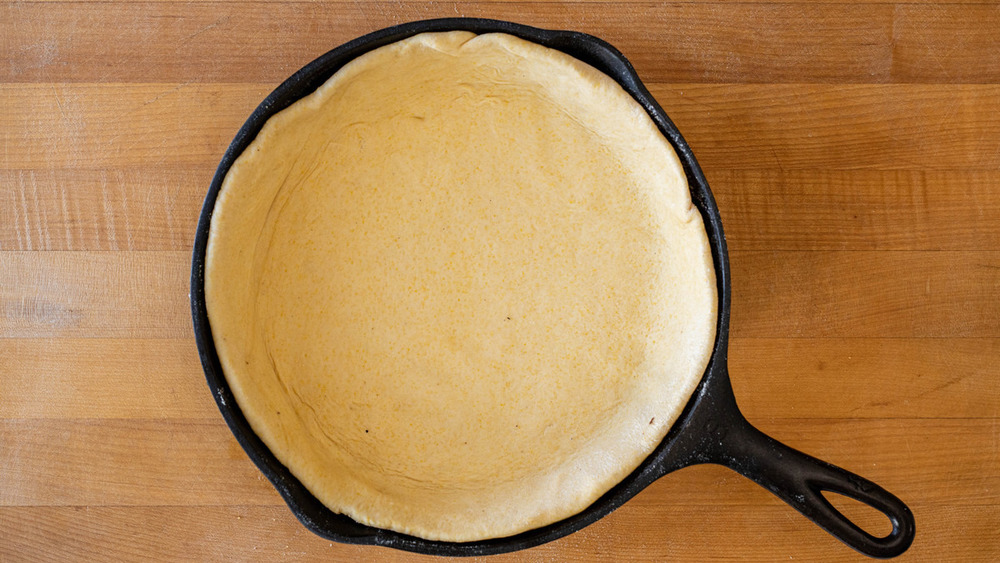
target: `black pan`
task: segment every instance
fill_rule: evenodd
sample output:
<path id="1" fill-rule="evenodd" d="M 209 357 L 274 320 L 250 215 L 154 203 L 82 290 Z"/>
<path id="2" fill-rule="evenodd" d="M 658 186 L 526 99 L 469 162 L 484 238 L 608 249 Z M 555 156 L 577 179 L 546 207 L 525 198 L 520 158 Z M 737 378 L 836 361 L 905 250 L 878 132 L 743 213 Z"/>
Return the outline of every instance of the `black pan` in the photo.
<path id="1" fill-rule="evenodd" d="M 718 209 L 700 166 L 678 130 L 643 85 L 623 54 L 602 40 L 582 33 L 544 30 L 503 21 L 457 18 L 413 22 L 377 31 L 344 44 L 313 61 L 285 81 L 259 105 L 235 137 L 221 161 L 206 198 L 198 226 L 193 255 L 191 296 L 195 334 L 208 384 L 229 427 L 247 454 L 279 491 L 297 518 L 310 530 L 324 538 L 345 543 L 378 545 L 421 553 L 452 556 L 489 555 L 525 549 L 566 536 L 602 518 L 662 476 L 686 466 L 707 463 L 721 464 L 760 484 L 847 545 L 872 557 L 892 557 L 903 553 L 913 541 L 916 526 L 911 511 L 899 499 L 871 481 L 790 448 L 761 433 L 743 417 L 735 401 L 727 369 L 728 328 L 730 309 L 730 271 L 725 238 Z M 221 184 L 232 163 L 255 137 L 268 118 L 316 89 L 348 61 L 379 47 L 422 32 L 464 30 L 476 33 L 503 32 L 564 52 L 610 75 L 643 106 L 677 152 L 686 173 L 694 203 L 700 209 L 711 244 L 719 292 L 717 337 L 709 366 L 684 411 L 656 450 L 632 473 L 584 511 L 564 520 L 510 537 L 463 543 L 432 541 L 360 524 L 325 507 L 281 464 L 251 429 L 235 400 L 222 372 L 206 312 L 203 275 L 210 221 Z M 828 491 L 856 499 L 884 513 L 891 520 L 893 531 L 882 539 L 869 534 L 838 512 L 820 492 Z"/>

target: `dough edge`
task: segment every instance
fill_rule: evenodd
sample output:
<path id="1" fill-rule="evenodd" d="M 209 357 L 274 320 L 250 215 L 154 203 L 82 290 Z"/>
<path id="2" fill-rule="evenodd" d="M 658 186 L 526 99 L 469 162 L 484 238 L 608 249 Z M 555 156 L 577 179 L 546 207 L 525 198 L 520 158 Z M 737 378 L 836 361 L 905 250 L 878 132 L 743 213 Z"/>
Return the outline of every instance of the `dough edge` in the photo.
<path id="1" fill-rule="evenodd" d="M 248 422 L 274 454 L 323 504 L 364 524 L 435 540 L 450 541 L 471 541 L 512 535 L 564 519 L 582 511 L 632 472 L 658 445 L 672 426 L 700 381 L 714 348 L 717 300 L 711 252 L 699 212 L 691 204 L 689 191 L 676 198 L 677 213 L 687 213 L 686 220 L 703 233 L 701 260 L 707 265 L 713 302 L 705 338 L 706 346 L 699 365 L 675 392 L 685 400 L 673 400 L 668 410 L 657 411 L 655 432 L 644 436 L 631 459 L 596 479 L 586 471 L 543 475 L 535 485 L 536 496 L 526 495 L 523 481 L 507 483 L 496 488 L 491 498 L 483 499 L 487 512 L 471 526 L 466 513 L 456 513 L 452 518 L 435 514 L 431 522 L 419 511 L 385 512 L 365 501 L 379 495 L 364 483 L 351 483 L 346 486 L 328 488 L 317 475 L 315 468 L 303 467 L 295 452 L 282 451 L 279 435 L 284 429 L 275 427 L 265 411 L 249 396 L 235 359 L 239 356 L 221 336 L 231 320 L 218 304 L 224 291 L 210 267 L 226 241 L 220 241 L 216 221 L 228 217 L 227 202 L 234 188 L 230 179 L 245 160 L 244 155 L 254 154 L 296 112 L 315 108 L 326 93 L 352 77 L 364 64 L 377 64 L 379 56 L 389 56 L 393 49 L 407 42 L 422 42 L 440 49 L 462 48 L 454 38 L 458 34 L 466 35 L 466 40 L 496 41 L 504 48 L 539 56 L 552 57 L 574 68 L 584 79 L 609 92 L 617 92 L 648 120 L 645 110 L 612 79 L 569 55 L 503 34 L 476 35 L 465 32 L 446 32 L 418 35 L 374 50 L 350 62 L 314 92 L 271 118 L 257 137 L 232 166 L 220 193 L 210 231 L 205 281 L 209 317 L 213 325 L 221 327 L 216 336 L 216 345 L 225 376 Z M 674 150 L 649 119 L 649 125 L 668 151 L 671 161 L 663 165 L 676 168 L 687 191 L 686 178 Z M 342 489 L 354 490 L 354 498 L 347 498 Z"/>

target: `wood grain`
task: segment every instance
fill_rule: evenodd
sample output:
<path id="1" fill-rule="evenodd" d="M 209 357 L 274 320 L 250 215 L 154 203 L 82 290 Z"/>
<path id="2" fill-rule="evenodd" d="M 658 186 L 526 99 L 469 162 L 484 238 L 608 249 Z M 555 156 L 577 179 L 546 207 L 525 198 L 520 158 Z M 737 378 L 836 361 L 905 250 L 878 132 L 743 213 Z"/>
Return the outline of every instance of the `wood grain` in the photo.
<path id="1" fill-rule="evenodd" d="M 157 419 L 10 419 L 0 420 L 0 454 L 7 477 L 0 485 L 0 506 L 86 505 L 91 506 L 144 505 L 281 504 L 281 499 L 254 468 L 222 421 Z M 904 498 L 917 498 L 924 504 L 996 505 L 1000 500 L 1000 474 L 983 470 L 995 461 L 1000 440 L 1000 426 L 995 419 L 900 419 L 873 421 L 842 419 L 763 419 L 754 421 L 760 429 L 796 448 L 855 471 L 885 485 Z M 768 492 L 730 471 L 719 468 L 686 468 L 684 486 L 670 477 L 663 480 L 670 493 L 654 494 L 655 502 L 668 505 L 715 504 L 722 506 L 759 504 Z M 936 443 L 934 450 L 921 447 L 922 443 Z M 950 439 L 961 432 L 962 440 Z"/>
<path id="2" fill-rule="evenodd" d="M 674 120 L 706 169 L 763 169 L 783 171 L 801 169 L 861 169 L 944 170 L 997 169 L 1000 164 L 1000 89 L 995 85 L 798 85 L 781 87 L 754 85 L 658 85 L 650 89 Z"/>
<path id="3" fill-rule="evenodd" d="M 82 84 L 62 85 L 45 84 L 41 85 L 2 85 L 0 91 L 10 110 L 0 115 L 0 134 L 5 148 L 2 167 L 8 169 L 75 169 L 196 167 L 213 172 L 229 143 L 253 109 L 274 88 L 260 85 L 146 84 L 140 85 L 118 84 L 108 85 Z M 202 194 L 208 188 L 201 185 Z"/>
<path id="4" fill-rule="evenodd" d="M 6 56 L 15 62 L 0 69 L 0 82 L 70 81 L 75 82 L 186 82 L 279 81 L 324 52 L 360 34 L 409 20 L 463 16 L 505 19 L 547 28 L 568 28 L 601 36 L 623 51 L 647 80 L 655 82 L 819 82 L 828 83 L 909 82 L 996 82 L 1000 76 L 1000 49 L 990 31 L 1000 26 L 1000 8 L 993 6 L 860 4 L 740 3 L 606 3 L 599 10 L 586 3 L 296 3 L 240 3 L 182 2 L 107 4 L 90 2 L 62 4 L 56 11 L 48 4 L 8 2 L 0 6 L 0 35 L 4 35 Z M 75 33 L 59 35 L 68 28 Z"/>
<path id="5" fill-rule="evenodd" d="M 705 172 L 722 214 L 730 250 L 896 250 L 976 250 L 989 251 L 1000 248 L 1000 202 L 996 196 L 996 188 L 1000 183 L 1000 173 L 963 170 L 913 171 L 828 170 L 824 169 L 782 171 L 773 169 L 745 170 L 710 169 Z"/>
<path id="6" fill-rule="evenodd" d="M 192 331 L 187 287 L 190 274 L 190 254 L 182 252 L 0 252 L 0 337 L 108 337 L 153 338 L 187 337 Z"/>
<path id="7" fill-rule="evenodd" d="M 63 417 L 55 419 L 0 419 L 0 457 L 3 461 L 5 482 L 0 488 L 0 505 L 106 505 L 181 504 L 198 505 L 222 503 L 251 504 L 277 504 L 281 502 L 277 493 L 256 470 L 221 419 L 210 421 L 176 420 L 162 418 L 134 419 L 74 419 Z"/>
<path id="8" fill-rule="evenodd" d="M 994 299 L 1000 290 L 1000 252 L 748 252 L 731 252 L 733 305 L 731 331 L 735 336 L 776 337 L 991 337 L 1000 333 L 1000 300 Z"/>
<path id="9" fill-rule="evenodd" d="M 911 77 L 909 81 L 981 83 L 1000 81 L 1000 44 L 997 40 L 994 24 L 1000 19 L 1000 6 L 993 2 L 961 7 L 941 5 L 917 6 L 904 3 L 894 6 L 893 22 L 892 76 Z M 960 10 L 963 16 L 953 18 Z"/>
<path id="10" fill-rule="evenodd" d="M 959 87 L 940 85 L 790 85 L 785 87 L 753 85 L 657 85 L 650 89 L 680 129 L 702 164 L 709 170 L 720 168 L 796 170 L 804 168 L 938 170 L 996 169 L 1000 163 L 1000 89 L 993 85 L 964 85 Z M 745 140 L 734 144 L 733 138 Z"/>
<path id="11" fill-rule="evenodd" d="M 279 81 L 313 58 L 359 34 L 409 20 L 460 16 L 506 19 L 547 28 L 569 28 L 597 35 L 619 47 L 645 76 L 654 81 L 709 82 L 741 81 L 756 75 L 760 82 L 888 81 L 891 77 L 891 34 L 893 7 L 886 5 L 820 5 L 808 8 L 792 4 L 670 4 L 648 3 L 608 4 L 598 11 L 577 3 L 392 3 L 276 4 L 188 3 L 173 2 L 152 4 L 71 4 L 52 11 L 47 5 L 8 3 L 0 22 L 19 22 L 18 26 L 0 24 L 0 34 L 8 36 L 8 51 L 19 54 L 17 63 L 0 72 L 0 81 L 32 82 L 46 80 L 90 82 Z M 73 28 L 79 32 L 69 36 L 54 37 L 53 30 Z M 810 29 L 809 35 L 799 32 L 803 24 Z M 958 9 L 952 16 L 965 19 Z"/>
<path id="12" fill-rule="evenodd" d="M 735 337 L 995 337 L 1000 331 L 1000 301 L 993 298 L 1000 289 L 1000 252 L 747 252 L 731 252 L 733 299 L 731 331 Z M 0 252 L 0 337 L 78 337 L 183 338 L 192 332 L 187 291 L 191 256 L 183 252 Z"/>
<path id="13" fill-rule="evenodd" d="M 731 170 L 715 168 L 705 171 L 724 219 L 730 250 L 992 250 L 1000 247 L 1000 203 L 995 196 L 1000 180 L 1000 171 L 948 171 L 792 170 Z M 214 172 L 214 165 L 192 167 L 85 170 L 67 168 L 0 171 L 0 250 L 188 250 L 193 246 L 194 233 L 204 196 Z"/>
<path id="14" fill-rule="evenodd" d="M 42 251 L 83 250 L 88 251 L 145 250 L 187 251 L 192 247 L 199 213 L 214 171 L 176 167 L 163 169 L 149 168 L 106 169 L 92 170 L 67 168 L 0 171 L 0 250 Z"/>
<path id="15" fill-rule="evenodd" d="M 236 506 L 180 507 L 143 506 L 137 507 L 0 507 L 0 525 L 10 532 L 0 536 L 0 556 L 32 552 L 34 562 L 95 561 L 112 552 L 122 561 L 146 562 L 153 556 L 166 560 L 277 562 L 285 561 L 348 562 L 432 562 L 440 559 L 381 548 L 334 544 L 310 534 L 284 507 Z M 524 553 L 469 559 L 476 562 L 555 561 L 739 561 L 769 563 L 780 560 L 847 562 L 871 561 L 845 547 L 783 505 L 743 506 L 692 506 L 677 510 L 635 507 L 631 503 L 591 526 L 570 536 Z M 971 537 L 982 542 L 978 551 L 963 561 L 988 563 L 1000 556 L 1000 510 L 990 506 L 931 506 L 920 510 L 927 520 L 909 553 L 899 560 L 948 561 L 957 553 L 968 553 L 964 538 Z M 720 531 L 739 537 L 754 538 L 752 544 L 735 546 L 719 540 Z M 632 501 L 637 502 L 653 492 L 647 491 Z M 951 525 L 961 525 L 961 535 Z"/>
<path id="16" fill-rule="evenodd" d="M 635 1 L 332 2 L 131 0 L 119 3 L 80 1 L 0 1 L 0 464 L 0 561 L 410 561 L 430 559 L 387 549 L 333 544 L 305 530 L 231 437 L 207 389 L 192 336 L 188 297 L 191 246 L 201 203 L 222 154 L 249 113 L 277 85 L 302 65 L 346 40 L 390 24 L 433 17 L 484 16 L 597 34 L 623 51 L 694 149 L 720 205 L 733 267 L 733 302 L 729 368 L 741 408 L 754 424 L 784 442 L 869 477 L 904 499 L 917 515 L 917 540 L 900 561 L 1000 561 L 1000 250 L 1000 5 L 961 0 L 851 3 L 805 0 L 778 3 L 704 0 L 674 3 Z M 699 465 L 662 478 L 612 515 L 560 541 L 488 561 L 864 561 L 763 489 L 724 468 Z M 885 532 L 887 521 L 850 503 L 837 505 L 872 532 Z"/>
<path id="17" fill-rule="evenodd" d="M 896 418 L 917 416 L 934 419 L 975 418 L 996 419 L 1000 414 L 1000 385 L 994 364 L 983 359 L 1000 357 L 1000 339 L 994 338 L 735 338 L 730 341 L 729 371 L 742 410 L 752 420 L 768 418 Z"/>
<path id="18" fill-rule="evenodd" d="M 748 169 L 752 170 L 855 169 L 960 171 L 1000 169 L 1000 85 L 739 85 L 695 84 L 673 85 L 653 83 L 649 89 L 682 131 L 705 170 Z M 273 86 L 256 84 L 34 84 L 0 85 L 0 91 L 10 110 L 0 115 L 0 141 L 5 147 L 0 169 L 19 170 L 63 168 L 192 167 L 210 176 L 239 127 Z"/>
<path id="19" fill-rule="evenodd" d="M 980 5 L 985 3 L 981 0 L 902 0 L 897 2 L 887 2 L 895 6 L 904 5 Z M 600 5 L 607 4 L 613 4 L 617 6 L 626 6 L 634 4 L 651 4 L 649 0 L 584 0 L 575 3 L 587 3 Z M 784 5 L 807 4 L 834 4 L 843 3 L 838 0 L 784 0 L 780 2 L 770 2 Z M 484 0 L 478 3 L 487 4 L 515 3 L 520 4 L 545 3 L 552 0 Z M 34 3 L 99 3 L 104 0 L 30 0 Z M 174 3 L 178 0 L 122 0 L 123 3 L 130 2 L 146 4 L 156 2 Z M 685 0 L 685 4 L 697 3 L 712 4 L 720 3 L 716 0 Z M 761 0 L 734 0 L 726 3 L 740 3 L 759 4 Z M 302 0 L 301 3 L 330 4 L 330 0 Z M 259 0 L 259 3 L 272 4 L 286 3 L 288 0 Z M 358 0 L 357 5 L 378 4 L 380 0 Z M 239 3 L 246 0 L 214 0 L 214 3 L 232 2 Z M 460 5 L 461 3 L 453 2 L 447 5 Z M 862 3 L 888 3 L 868 1 Z"/>
<path id="20" fill-rule="evenodd" d="M 916 413 L 925 418 L 997 418 L 1000 414 L 1000 384 L 994 376 L 994 366 L 981 360 L 1000 356 L 1000 338 L 733 338 L 730 344 L 730 370 L 741 408 L 752 419 L 823 418 L 867 419 L 909 417 Z M 0 419 L 73 418 L 145 418 L 222 420 L 203 377 L 193 338 L 162 339 L 62 338 L 0 338 L 0 362 L 6 373 L 0 381 Z"/>
<path id="21" fill-rule="evenodd" d="M 0 382 L 0 419 L 73 418 L 195 418 L 222 421 L 205 381 L 194 338 L 166 339 L 88 338 L 0 338 L 0 361 L 5 373 Z"/>

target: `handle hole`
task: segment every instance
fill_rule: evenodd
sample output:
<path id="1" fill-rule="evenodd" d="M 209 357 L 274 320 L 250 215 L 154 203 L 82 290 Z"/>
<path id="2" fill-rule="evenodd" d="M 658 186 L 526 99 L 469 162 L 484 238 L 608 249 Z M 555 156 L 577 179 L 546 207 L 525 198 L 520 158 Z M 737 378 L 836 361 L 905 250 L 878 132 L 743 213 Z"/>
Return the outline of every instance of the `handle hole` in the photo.
<path id="1" fill-rule="evenodd" d="M 846 518 L 868 533 L 877 538 L 886 538 L 893 532 L 893 524 L 887 515 L 877 509 L 854 498 L 827 490 L 819 491 L 827 501 Z"/>

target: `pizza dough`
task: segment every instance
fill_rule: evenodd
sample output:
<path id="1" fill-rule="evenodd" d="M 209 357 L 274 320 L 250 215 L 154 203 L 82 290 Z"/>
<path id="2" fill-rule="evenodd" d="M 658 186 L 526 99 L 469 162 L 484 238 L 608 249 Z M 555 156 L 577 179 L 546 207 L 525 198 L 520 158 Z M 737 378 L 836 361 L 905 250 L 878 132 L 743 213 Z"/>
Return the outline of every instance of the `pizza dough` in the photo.
<path id="1" fill-rule="evenodd" d="M 277 458 L 326 506 L 363 523 L 435 540 L 464 541 L 506 536 L 563 519 L 587 507 L 637 467 L 664 437 L 690 397 L 708 364 L 715 338 L 717 290 L 709 243 L 677 156 L 643 109 L 613 79 L 565 54 L 507 35 L 452 32 L 419 35 L 372 51 L 347 64 L 315 92 L 271 118 L 229 171 L 215 205 L 208 245 L 204 286 L 210 322 L 224 373 L 248 422 Z"/>

